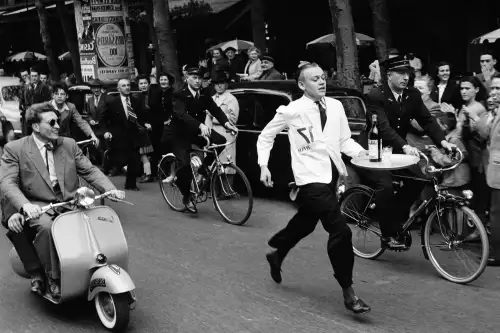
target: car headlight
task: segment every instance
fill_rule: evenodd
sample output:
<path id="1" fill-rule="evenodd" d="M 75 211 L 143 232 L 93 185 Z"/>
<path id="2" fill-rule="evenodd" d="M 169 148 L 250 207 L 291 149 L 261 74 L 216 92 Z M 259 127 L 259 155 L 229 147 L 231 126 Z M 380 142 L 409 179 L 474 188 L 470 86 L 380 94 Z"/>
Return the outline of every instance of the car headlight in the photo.
<path id="1" fill-rule="evenodd" d="M 77 204 L 84 207 L 88 207 L 90 206 L 94 203 L 95 199 L 95 192 L 91 189 L 86 187 L 82 187 L 77 190 L 75 197 Z"/>
<path id="2" fill-rule="evenodd" d="M 473 192 L 470 190 L 463 190 L 462 193 L 463 196 L 468 200 L 472 199 L 473 195 Z"/>

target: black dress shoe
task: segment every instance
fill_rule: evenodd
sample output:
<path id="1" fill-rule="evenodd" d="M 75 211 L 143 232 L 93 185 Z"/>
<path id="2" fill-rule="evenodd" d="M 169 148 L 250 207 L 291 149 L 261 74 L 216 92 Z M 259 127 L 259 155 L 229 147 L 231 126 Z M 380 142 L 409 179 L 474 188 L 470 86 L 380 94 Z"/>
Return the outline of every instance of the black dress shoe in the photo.
<path id="1" fill-rule="evenodd" d="M 279 257 L 278 253 L 276 251 L 266 254 L 267 261 L 269 262 L 270 268 L 270 273 L 272 278 L 275 282 L 279 284 L 282 282 L 281 269 L 282 260 Z"/>
<path id="2" fill-rule="evenodd" d="M 185 206 L 185 210 L 188 212 L 195 214 L 197 213 L 197 209 L 195 204 L 190 200 L 184 204 Z"/>
<path id="3" fill-rule="evenodd" d="M 152 175 L 145 175 L 139 179 L 138 182 L 141 183 L 149 183 L 154 181 L 154 179 Z"/>
<path id="4" fill-rule="evenodd" d="M 43 295 L 44 291 L 44 284 L 43 279 L 42 279 L 38 277 L 34 277 L 31 281 L 31 291 L 37 294 L 42 295 Z"/>
<path id="5" fill-rule="evenodd" d="M 351 302 L 344 301 L 344 304 L 346 308 L 356 314 L 363 314 L 367 313 L 371 311 L 371 308 L 361 299 L 356 297 L 355 301 Z"/>
<path id="6" fill-rule="evenodd" d="M 500 267 L 500 259 L 497 259 L 490 257 L 487 262 L 487 266 L 494 267 Z"/>
<path id="7" fill-rule="evenodd" d="M 119 172 L 117 168 L 112 168 L 108 175 L 108 177 L 113 177 L 117 176 Z"/>

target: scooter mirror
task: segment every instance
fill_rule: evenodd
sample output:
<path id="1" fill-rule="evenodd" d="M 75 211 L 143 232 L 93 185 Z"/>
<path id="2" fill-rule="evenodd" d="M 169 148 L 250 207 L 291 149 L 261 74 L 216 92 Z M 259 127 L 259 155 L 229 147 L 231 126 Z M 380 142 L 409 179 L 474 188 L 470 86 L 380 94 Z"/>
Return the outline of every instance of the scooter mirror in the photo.
<path id="1" fill-rule="evenodd" d="M 76 200 L 79 206 L 87 207 L 93 204 L 95 200 L 95 192 L 91 189 L 86 187 L 82 187 L 77 190 L 75 197 Z"/>

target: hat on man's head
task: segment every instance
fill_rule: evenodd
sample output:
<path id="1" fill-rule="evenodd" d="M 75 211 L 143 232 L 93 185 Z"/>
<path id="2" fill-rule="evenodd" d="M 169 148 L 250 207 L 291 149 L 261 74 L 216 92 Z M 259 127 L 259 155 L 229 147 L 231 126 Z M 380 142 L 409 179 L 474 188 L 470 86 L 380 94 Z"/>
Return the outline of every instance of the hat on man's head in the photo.
<path id="1" fill-rule="evenodd" d="M 226 72 L 217 70 L 213 73 L 211 77 L 211 82 L 214 83 L 222 83 L 229 82 L 229 80 L 226 74 Z"/>
<path id="2" fill-rule="evenodd" d="M 399 56 L 392 58 L 389 59 L 383 62 L 382 66 L 383 65 L 386 71 L 393 71 L 410 72 L 414 71 L 413 67 L 411 67 L 408 56 L 406 55 L 399 55 Z"/>
<path id="3" fill-rule="evenodd" d="M 88 86 L 93 87 L 102 87 L 103 85 L 103 83 L 98 79 L 93 79 L 88 82 L 87 83 Z"/>
<path id="4" fill-rule="evenodd" d="M 188 75 L 194 75 L 203 76 L 204 72 L 204 71 L 200 66 L 196 65 L 187 65 L 185 69 Z"/>
<path id="5" fill-rule="evenodd" d="M 224 54 L 225 53 L 228 51 L 232 51 L 236 53 L 238 51 L 233 47 L 230 46 L 228 47 L 224 50 Z"/>
<path id="6" fill-rule="evenodd" d="M 260 60 L 263 61 L 265 60 L 273 63 L 274 65 L 275 63 L 275 61 L 273 57 L 269 55 L 264 55 L 260 57 Z"/>

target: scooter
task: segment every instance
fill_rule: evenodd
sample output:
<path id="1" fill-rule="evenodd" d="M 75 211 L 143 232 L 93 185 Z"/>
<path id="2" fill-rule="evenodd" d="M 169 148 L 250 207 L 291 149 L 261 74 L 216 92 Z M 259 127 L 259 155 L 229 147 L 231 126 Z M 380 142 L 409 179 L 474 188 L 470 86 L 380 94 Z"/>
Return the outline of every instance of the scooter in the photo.
<path id="1" fill-rule="evenodd" d="M 60 286 L 61 295 L 56 300 L 48 290 L 41 296 L 55 304 L 61 304 L 69 300 L 86 296 L 88 301 L 94 301 L 96 310 L 101 323 L 109 330 L 115 332 L 122 332 L 127 328 L 129 320 L 129 312 L 134 309 L 136 304 L 135 285 L 128 273 L 128 245 L 120 221 L 115 211 L 106 206 L 95 206 L 94 201 L 109 197 L 109 192 L 96 196 L 93 190 L 86 187 L 82 187 L 77 190 L 74 200 L 52 204 L 42 207 L 42 213 L 53 211 L 57 214 L 51 228 L 53 240 L 59 259 L 61 275 Z M 14 247 L 10 253 L 10 262 L 15 273 L 24 278 L 30 278 L 23 265 Z M 57 213 L 63 208 L 70 209 L 66 212 Z M 125 202 L 114 198 L 109 200 Z"/>

